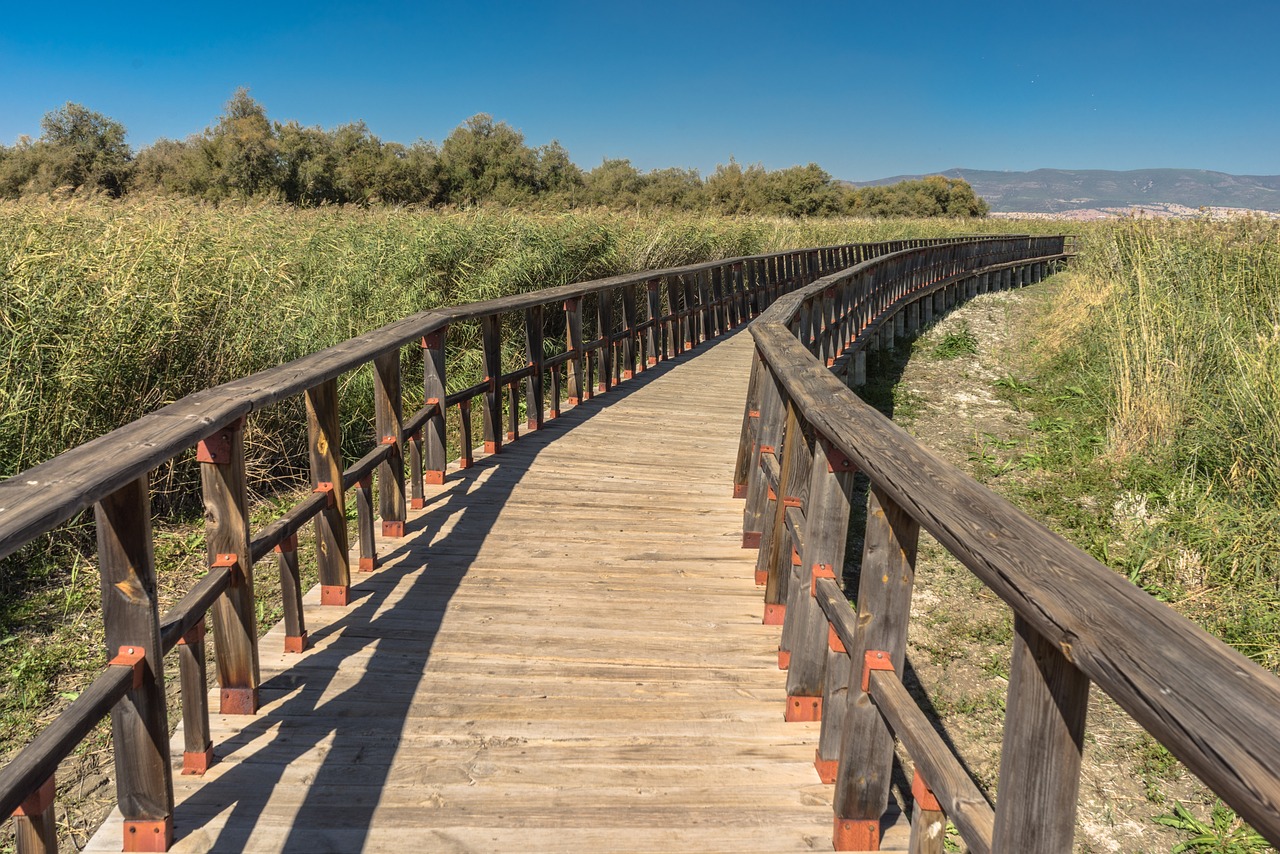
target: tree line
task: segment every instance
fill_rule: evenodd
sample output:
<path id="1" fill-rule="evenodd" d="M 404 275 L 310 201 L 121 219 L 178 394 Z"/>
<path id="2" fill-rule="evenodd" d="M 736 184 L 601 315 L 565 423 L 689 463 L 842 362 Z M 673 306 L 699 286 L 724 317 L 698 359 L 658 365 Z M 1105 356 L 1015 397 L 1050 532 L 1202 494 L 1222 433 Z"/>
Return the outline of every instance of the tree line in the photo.
<path id="1" fill-rule="evenodd" d="M 69 192 L 101 193 L 112 197 L 152 193 L 188 196 L 214 202 L 261 197 L 306 207 L 328 204 L 458 206 L 493 204 L 561 209 L 600 206 L 617 209 L 667 209 L 799 217 L 841 215 L 974 217 L 986 215 L 988 206 L 965 181 L 937 176 L 885 186 L 857 188 L 838 182 L 816 164 L 772 170 L 731 160 L 704 178 L 694 169 L 670 168 L 641 172 L 626 159 L 607 159 L 588 172 L 577 167 L 559 142 L 530 148 L 519 131 L 486 114 L 477 114 L 452 131 L 440 146 L 421 140 L 410 145 L 382 141 L 360 121 L 329 130 L 270 120 L 263 107 L 242 88 L 234 94 L 213 126 L 184 140 L 161 139 L 135 153 L 126 142 L 126 128 L 118 122 L 73 102 L 44 116 L 39 139 L 20 138 L 13 147 L 0 146 L 0 197 Z"/>

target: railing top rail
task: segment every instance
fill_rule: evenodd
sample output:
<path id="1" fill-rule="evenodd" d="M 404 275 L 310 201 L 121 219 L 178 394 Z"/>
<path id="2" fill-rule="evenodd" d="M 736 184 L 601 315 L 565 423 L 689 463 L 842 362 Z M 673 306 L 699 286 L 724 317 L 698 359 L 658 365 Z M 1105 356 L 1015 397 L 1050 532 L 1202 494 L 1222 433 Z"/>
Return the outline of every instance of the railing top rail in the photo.
<path id="1" fill-rule="evenodd" d="M 129 482 L 212 434 L 225 424 L 347 372 L 451 324 L 524 309 L 671 276 L 695 274 L 733 264 L 806 254 L 837 248 L 833 245 L 735 257 L 670 268 L 628 273 L 461 305 L 425 310 L 304 357 L 194 393 L 119 428 L 0 482 L 0 560 L 37 536 L 66 521 Z M 958 238 L 930 238 L 928 243 L 953 242 Z M 908 242 L 888 240 L 865 245 L 887 245 Z"/>
<path id="2" fill-rule="evenodd" d="M 880 257 L 826 277 L 777 300 L 750 328 L 759 352 L 783 390 L 812 428 L 842 453 L 1043 636 L 1057 645 L 1071 662 L 1094 681 L 1246 819 L 1259 828 L 1280 827 L 1280 794 L 1275 769 L 1280 768 L 1280 682 L 1270 673 L 1031 518 L 1026 513 L 950 465 L 866 403 L 833 374 L 791 333 L 789 326 L 803 300 L 862 271 L 931 249 L 911 249 Z"/>

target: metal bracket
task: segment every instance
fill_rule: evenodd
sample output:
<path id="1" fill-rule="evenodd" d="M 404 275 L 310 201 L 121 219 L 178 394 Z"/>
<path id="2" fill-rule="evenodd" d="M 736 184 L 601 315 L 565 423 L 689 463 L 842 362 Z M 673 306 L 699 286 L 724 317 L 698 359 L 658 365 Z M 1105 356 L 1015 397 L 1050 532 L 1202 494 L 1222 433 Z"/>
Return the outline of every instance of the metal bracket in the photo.
<path id="1" fill-rule="evenodd" d="M 296 552 L 298 548 L 298 544 L 297 533 L 291 534 L 274 547 L 274 551 L 278 553 L 292 552 Z"/>
<path id="2" fill-rule="evenodd" d="M 215 560 L 211 564 L 211 568 L 224 567 L 228 568 L 230 576 L 230 586 L 235 587 L 243 581 L 243 572 L 239 561 L 238 554 L 220 553 L 215 556 Z"/>
<path id="3" fill-rule="evenodd" d="M 917 768 L 914 770 L 911 791 L 917 807 L 925 811 L 942 812 L 942 808 L 937 799 L 935 794 Z"/>
<path id="4" fill-rule="evenodd" d="M 143 682 L 143 666 L 145 659 L 145 651 L 143 647 L 138 645 L 119 647 L 117 655 L 108 662 L 110 666 L 122 666 L 132 668 L 133 672 L 132 688 L 136 690 L 141 687 Z"/>
<path id="5" fill-rule="evenodd" d="M 893 672 L 894 668 L 888 652 L 880 650 L 866 650 L 864 657 L 864 663 L 861 674 L 861 691 L 866 694 L 869 690 L 869 683 L 870 673 L 874 670 Z"/>
<path id="6" fill-rule="evenodd" d="M 52 774 L 38 789 L 27 796 L 13 814 L 15 816 L 35 817 L 42 815 L 53 801 L 55 796 L 55 781 Z"/>
<path id="7" fill-rule="evenodd" d="M 816 583 L 819 578 L 826 578 L 835 579 L 834 569 L 831 564 L 813 564 L 811 571 L 811 597 L 817 598 Z"/>
<path id="8" fill-rule="evenodd" d="M 441 349 L 444 343 L 444 339 L 449 326 L 445 326 L 434 332 L 429 333 L 421 338 L 421 344 L 424 349 Z"/>
<path id="9" fill-rule="evenodd" d="M 834 624 L 828 623 L 828 647 L 832 652 L 841 653 L 847 653 L 847 649 L 836 631 Z"/>
<path id="10" fill-rule="evenodd" d="M 828 441 L 822 442 L 824 452 L 827 458 L 829 472 L 851 472 L 856 471 L 856 467 L 852 461 L 841 451 Z"/>
<path id="11" fill-rule="evenodd" d="M 243 417 L 234 420 L 210 436 L 198 442 L 196 448 L 196 458 L 198 462 L 213 464 L 226 464 L 230 463 L 232 434 L 242 429 L 244 420 Z"/>
<path id="12" fill-rule="evenodd" d="M 332 507 L 336 506 L 336 496 L 333 482 L 320 481 L 312 492 L 321 493 L 326 493 L 327 497 L 327 506 Z"/>
<path id="13" fill-rule="evenodd" d="M 179 639 L 178 645 L 188 645 L 203 642 L 206 636 L 206 626 L 203 618 Z"/>

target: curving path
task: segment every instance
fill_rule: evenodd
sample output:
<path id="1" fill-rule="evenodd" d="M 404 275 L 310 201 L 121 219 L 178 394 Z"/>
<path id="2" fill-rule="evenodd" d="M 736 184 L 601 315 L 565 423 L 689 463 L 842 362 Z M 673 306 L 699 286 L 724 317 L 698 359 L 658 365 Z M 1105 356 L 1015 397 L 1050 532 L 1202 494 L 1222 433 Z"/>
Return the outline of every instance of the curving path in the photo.
<path id="1" fill-rule="evenodd" d="M 819 724 L 784 723 L 785 675 L 776 669 L 778 628 L 761 625 L 762 599 L 753 582 L 755 552 L 741 549 L 741 504 L 730 496 L 752 341 L 743 331 L 641 373 L 451 478 L 411 514 L 406 539 L 379 541 L 382 566 L 356 583 L 350 606 L 320 608 L 317 590 L 306 599 L 312 646 L 302 655 L 284 655 L 282 626 L 262 639 L 262 710 L 251 719 L 213 715 L 216 763 L 203 778 L 175 775 L 175 851 L 764 851 L 831 850 L 831 787 L 821 785 L 812 766 Z M 98 832 L 87 851 L 119 851 L 122 829 L 118 810 Z M 907 827 L 887 828 L 883 848 L 905 848 Z M 181 732 L 172 753 L 181 762 Z"/>

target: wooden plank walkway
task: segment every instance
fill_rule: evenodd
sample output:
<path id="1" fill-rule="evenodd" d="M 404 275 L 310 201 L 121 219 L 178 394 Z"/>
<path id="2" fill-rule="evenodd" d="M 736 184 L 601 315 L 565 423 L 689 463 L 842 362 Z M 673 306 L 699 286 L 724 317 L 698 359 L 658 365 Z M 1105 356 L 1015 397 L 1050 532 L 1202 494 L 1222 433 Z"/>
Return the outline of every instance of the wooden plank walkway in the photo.
<path id="1" fill-rule="evenodd" d="M 741 503 L 731 498 L 732 474 L 752 344 L 745 330 L 651 369 L 450 478 L 410 519 L 405 540 L 378 542 L 383 563 L 374 574 L 357 576 L 348 608 L 320 608 L 317 589 L 305 601 L 312 646 L 303 655 L 284 655 L 281 625 L 262 639 L 262 708 L 254 718 L 212 716 L 217 763 L 203 778 L 175 776 L 175 851 L 764 851 L 831 850 L 831 787 L 820 785 L 812 765 L 819 724 L 783 723 L 785 675 L 776 668 L 777 627 L 761 626 L 762 598 L 753 582 L 755 552 L 740 548 Z M 122 824 L 117 810 L 85 850 L 120 851 Z M 902 823 L 886 831 L 885 849 L 906 848 Z M 180 770 L 181 732 L 172 747 Z"/>

